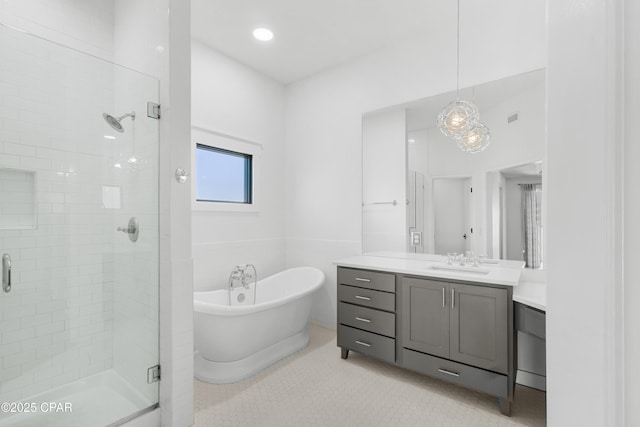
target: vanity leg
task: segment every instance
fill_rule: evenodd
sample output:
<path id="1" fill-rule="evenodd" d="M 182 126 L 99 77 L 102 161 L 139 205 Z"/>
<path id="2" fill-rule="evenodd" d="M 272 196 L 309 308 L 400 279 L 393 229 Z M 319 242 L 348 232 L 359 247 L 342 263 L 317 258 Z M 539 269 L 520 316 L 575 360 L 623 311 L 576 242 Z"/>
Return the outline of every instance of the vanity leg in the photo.
<path id="1" fill-rule="evenodd" d="M 346 359 L 348 358 L 349 350 L 344 348 L 341 348 L 341 357 L 342 359 Z"/>
<path id="2" fill-rule="evenodd" d="M 502 414 L 510 417 L 511 415 L 511 410 L 512 402 L 509 400 L 505 398 L 498 398 L 498 403 L 500 410 Z"/>

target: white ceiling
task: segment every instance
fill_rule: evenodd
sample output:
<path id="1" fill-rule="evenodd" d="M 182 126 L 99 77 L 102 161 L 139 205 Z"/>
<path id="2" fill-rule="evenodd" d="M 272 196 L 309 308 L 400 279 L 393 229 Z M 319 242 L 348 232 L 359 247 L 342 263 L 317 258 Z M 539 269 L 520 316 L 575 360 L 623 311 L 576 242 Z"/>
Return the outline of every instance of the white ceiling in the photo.
<path id="1" fill-rule="evenodd" d="M 433 34 L 444 29 L 455 29 L 456 17 L 456 2 L 449 0 L 192 0 L 192 38 L 285 84 L 291 83 L 355 58 L 409 39 L 422 38 L 426 40 Z M 276 35 L 269 43 L 253 40 L 252 31 L 257 27 L 269 27 Z"/>

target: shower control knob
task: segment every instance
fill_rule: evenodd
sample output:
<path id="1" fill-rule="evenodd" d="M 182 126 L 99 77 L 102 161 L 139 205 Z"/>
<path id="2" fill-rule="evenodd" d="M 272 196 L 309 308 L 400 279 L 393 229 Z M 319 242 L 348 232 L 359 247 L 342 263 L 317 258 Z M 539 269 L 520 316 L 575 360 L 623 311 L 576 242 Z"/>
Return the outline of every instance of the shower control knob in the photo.
<path id="1" fill-rule="evenodd" d="M 128 234 L 129 238 L 132 242 L 136 242 L 138 238 L 139 234 L 139 227 L 137 219 L 135 217 L 131 217 L 128 223 L 127 227 L 117 227 L 117 231 L 123 232 Z"/>

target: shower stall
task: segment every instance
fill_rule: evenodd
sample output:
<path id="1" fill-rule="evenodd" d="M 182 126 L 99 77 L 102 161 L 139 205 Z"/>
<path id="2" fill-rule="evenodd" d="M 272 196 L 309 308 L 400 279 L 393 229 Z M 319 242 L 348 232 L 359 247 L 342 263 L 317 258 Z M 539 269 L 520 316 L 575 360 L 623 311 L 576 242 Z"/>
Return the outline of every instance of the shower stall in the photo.
<path id="1" fill-rule="evenodd" d="M 0 254 L 2 258 L 3 280 L 0 302 L 0 426 L 114 426 L 158 406 L 158 245 L 158 173 L 159 121 L 147 112 L 156 110 L 160 88 L 157 79 L 28 34 L 0 25 Z"/>

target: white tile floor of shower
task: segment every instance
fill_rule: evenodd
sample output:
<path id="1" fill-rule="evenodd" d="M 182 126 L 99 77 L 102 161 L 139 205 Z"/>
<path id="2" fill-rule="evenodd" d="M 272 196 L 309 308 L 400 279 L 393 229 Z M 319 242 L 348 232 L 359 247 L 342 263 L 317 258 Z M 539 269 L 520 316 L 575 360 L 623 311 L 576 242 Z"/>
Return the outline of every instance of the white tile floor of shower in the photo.
<path id="1" fill-rule="evenodd" d="M 517 385 L 511 418 L 501 415 L 495 398 L 403 369 L 351 352 L 347 360 L 341 360 L 335 331 L 311 325 L 311 342 L 307 348 L 275 364 L 253 377 L 234 384 L 216 385 L 195 381 L 195 427 L 214 427 L 357 426 L 392 426 L 396 427 L 413 426 L 544 426 L 546 413 L 544 392 Z"/>
<path id="2" fill-rule="evenodd" d="M 102 427 L 110 425 L 135 413 L 141 409 L 153 405 L 143 395 L 138 392 L 113 370 L 108 370 L 57 388 L 25 400 L 21 403 L 35 403 L 35 412 L 26 413 L 6 414 L 0 419 L 0 427 Z M 63 405 L 49 406 L 48 403 L 58 403 Z M 65 411 L 65 404 L 70 404 Z"/>

